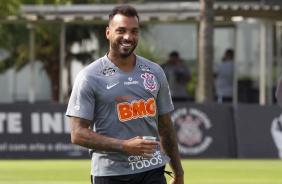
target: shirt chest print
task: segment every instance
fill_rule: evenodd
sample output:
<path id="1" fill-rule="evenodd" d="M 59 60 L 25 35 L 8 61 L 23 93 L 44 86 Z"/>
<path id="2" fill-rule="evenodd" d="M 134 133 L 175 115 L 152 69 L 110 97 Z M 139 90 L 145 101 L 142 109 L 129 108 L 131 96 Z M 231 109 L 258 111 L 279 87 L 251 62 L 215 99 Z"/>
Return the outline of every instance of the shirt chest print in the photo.
<path id="1" fill-rule="evenodd" d="M 157 86 L 156 82 L 155 81 L 155 76 L 153 74 L 145 73 L 146 74 L 142 74 L 141 77 L 142 78 L 144 79 L 143 84 L 146 90 L 147 89 L 149 90 L 152 91 L 156 90 Z"/>

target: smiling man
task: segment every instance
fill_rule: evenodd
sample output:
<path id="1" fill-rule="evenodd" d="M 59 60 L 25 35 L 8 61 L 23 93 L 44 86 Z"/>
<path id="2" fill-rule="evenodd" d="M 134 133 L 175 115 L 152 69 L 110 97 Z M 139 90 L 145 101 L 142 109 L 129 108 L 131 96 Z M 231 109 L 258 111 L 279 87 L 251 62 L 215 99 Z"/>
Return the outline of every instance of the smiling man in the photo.
<path id="1" fill-rule="evenodd" d="M 92 159 L 91 170 L 91 184 L 165 184 L 166 180 L 164 174 L 165 165 L 169 163 L 174 175 L 171 184 L 183 184 L 184 180 L 183 176 L 184 172 L 181 165 L 177 143 L 174 128 L 169 113 L 173 110 L 173 106 L 169 91 L 168 84 L 164 73 L 160 66 L 140 56 L 133 54 L 139 40 L 139 17 L 135 8 L 129 5 L 123 5 L 115 7 L 109 15 L 109 25 L 106 30 L 106 36 L 110 44 L 110 50 L 105 56 L 92 63 L 81 71 L 76 79 L 68 106 L 66 115 L 71 117 L 71 139 L 72 143 L 88 148 Z M 153 136 L 156 141 L 142 139 L 142 136 Z"/>

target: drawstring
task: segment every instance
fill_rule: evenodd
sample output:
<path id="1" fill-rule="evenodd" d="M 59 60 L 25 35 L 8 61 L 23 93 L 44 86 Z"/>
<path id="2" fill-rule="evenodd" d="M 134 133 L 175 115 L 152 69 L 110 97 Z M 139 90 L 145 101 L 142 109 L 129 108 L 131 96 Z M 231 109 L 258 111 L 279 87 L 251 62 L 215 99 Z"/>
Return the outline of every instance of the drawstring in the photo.
<path id="1" fill-rule="evenodd" d="M 172 174 L 172 172 L 164 170 L 164 173 L 168 174 L 170 176 L 175 179 Z"/>

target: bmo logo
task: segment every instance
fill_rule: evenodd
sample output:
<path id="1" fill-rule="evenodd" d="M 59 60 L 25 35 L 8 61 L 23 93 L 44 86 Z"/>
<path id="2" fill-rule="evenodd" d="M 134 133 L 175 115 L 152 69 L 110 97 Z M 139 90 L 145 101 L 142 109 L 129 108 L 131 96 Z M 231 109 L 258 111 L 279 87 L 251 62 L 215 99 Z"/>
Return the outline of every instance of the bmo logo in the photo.
<path id="1" fill-rule="evenodd" d="M 146 101 L 145 100 L 133 101 L 130 103 L 126 102 L 118 104 L 117 106 L 118 116 L 120 121 L 123 122 L 127 121 L 131 119 L 135 119 L 139 118 L 150 117 L 155 116 L 156 112 L 156 109 L 155 102 L 154 98 L 151 98 Z"/>

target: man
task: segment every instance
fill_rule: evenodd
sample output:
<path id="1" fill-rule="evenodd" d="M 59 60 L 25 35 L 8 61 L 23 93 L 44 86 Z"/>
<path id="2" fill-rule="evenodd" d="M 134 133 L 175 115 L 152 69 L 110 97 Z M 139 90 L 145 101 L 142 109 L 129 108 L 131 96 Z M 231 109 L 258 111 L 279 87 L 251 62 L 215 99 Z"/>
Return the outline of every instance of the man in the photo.
<path id="1" fill-rule="evenodd" d="M 214 78 L 215 76 L 215 84 L 216 100 L 218 103 L 227 102 L 232 102 L 233 98 L 233 77 L 234 73 L 233 69 L 234 57 L 234 51 L 231 49 L 227 49 L 224 54 L 222 61 L 218 66 L 215 71 Z"/>
<path id="2" fill-rule="evenodd" d="M 67 109 L 66 115 L 71 117 L 71 139 L 72 143 L 89 148 L 92 159 L 91 170 L 91 178 L 92 184 L 130 184 L 143 184 L 152 183 L 161 184 L 166 183 L 164 172 L 165 165 L 169 163 L 174 175 L 171 184 L 184 184 L 184 172 L 181 165 L 174 128 L 169 112 L 173 110 L 173 105 L 170 98 L 168 85 L 163 71 L 160 66 L 146 59 L 136 55 L 133 52 L 137 45 L 139 37 L 139 17 L 136 10 L 131 5 L 122 5 L 115 7 L 109 15 L 109 25 L 106 29 L 106 36 L 110 44 L 110 50 L 105 56 L 92 63 L 80 72 L 77 76 Z M 142 140 L 142 136 L 152 136 L 157 138 L 157 141 Z"/>
<path id="3" fill-rule="evenodd" d="M 167 78 L 170 88 L 171 96 L 173 101 L 184 101 L 188 100 L 188 94 L 187 85 L 191 78 L 190 73 L 188 68 L 181 60 L 178 52 L 176 51 L 172 51 L 169 55 L 169 59 L 167 63 L 166 63 L 161 67 L 163 68 Z"/>

